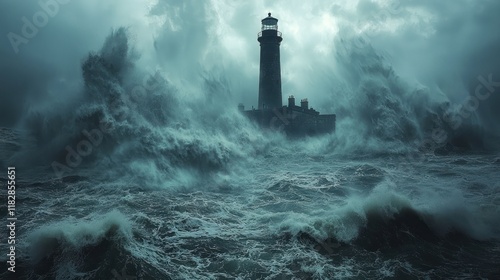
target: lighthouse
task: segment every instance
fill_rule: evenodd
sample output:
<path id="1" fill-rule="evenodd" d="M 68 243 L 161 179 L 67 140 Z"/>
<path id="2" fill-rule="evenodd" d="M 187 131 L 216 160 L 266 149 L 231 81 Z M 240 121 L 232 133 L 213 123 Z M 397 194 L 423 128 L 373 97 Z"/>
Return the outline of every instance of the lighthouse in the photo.
<path id="1" fill-rule="evenodd" d="M 282 40 L 281 32 L 278 31 L 278 19 L 271 16 L 270 12 L 267 17 L 261 20 L 262 24 L 261 30 L 258 34 L 258 41 L 260 44 L 260 68 L 259 89 L 258 106 L 259 110 L 270 110 L 282 107 L 281 71 L 280 62 L 280 44 Z"/>
<path id="2" fill-rule="evenodd" d="M 336 114 L 321 114 L 316 110 L 309 106 L 309 102 L 307 98 L 301 99 L 300 106 L 295 105 L 295 95 L 290 95 L 288 99 L 288 106 L 283 106 L 282 101 L 281 75 L 280 58 L 280 44 L 282 41 L 282 34 L 278 30 L 278 19 L 272 17 L 269 12 L 267 17 L 261 20 L 262 25 L 261 30 L 258 34 L 258 41 L 260 44 L 260 64 L 258 102 L 258 109 L 246 110 L 241 102 L 238 106 L 238 110 L 264 129 L 268 129 L 275 130 L 286 133 L 287 136 L 294 137 L 309 136 L 326 133 L 331 133 L 335 132 Z"/>

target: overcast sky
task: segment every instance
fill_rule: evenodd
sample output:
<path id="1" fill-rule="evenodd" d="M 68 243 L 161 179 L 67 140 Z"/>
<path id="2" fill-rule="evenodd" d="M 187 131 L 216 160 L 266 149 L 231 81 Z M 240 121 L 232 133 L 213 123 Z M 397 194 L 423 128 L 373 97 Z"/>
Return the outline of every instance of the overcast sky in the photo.
<path id="1" fill-rule="evenodd" d="M 308 97 L 312 107 L 337 109 L 329 103 L 341 102 L 356 92 L 353 75 L 362 75 L 353 70 L 349 60 L 339 59 L 346 48 L 357 48 L 366 53 L 369 46 L 373 46 L 372 57 L 380 57 L 409 87 L 424 88 L 434 96 L 460 104 L 480 83 L 476 77 L 492 75 L 492 81 L 500 81 L 500 16 L 500 0 L 402 0 L 398 1 L 374 0 L 358 0 L 303 1 L 299 0 L 245 1 L 213 0 L 209 1 L 153 0 L 84 0 L 59 0 L 56 8 L 54 0 L 26 1 L 0 0 L 0 77 L 2 88 L 0 95 L 0 126 L 14 126 L 31 105 L 41 103 L 47 104 L 77 95 L 82 82 L 80 64 L 89 51 L 98 51 L 107 35 L 115 28 L 123 26 L 128 27 L 135 47 L 141 56 L 138 65 L 146 70 L 160 69 L 180 90 L 179 95 L 195 91 L 201 76 L 209 74 L 227 79 L 234 102 L 244 102 L 247 107 L 257 104 L 259 53 L 257 34 L 260 30 L 260 20 L 270 12 L 279 19 L 279 28 L 284 38 L 281 46 L 283 97 L 293 94 L 298 98 Z M 500 117 L 499 86 L 491 100 L 480 109 L 496 127 Z M 39 23 L 36 32 L 25 27 L 27 21 L 31 24 Z M 49 3 L 49 16 L 39 3 Z"/>

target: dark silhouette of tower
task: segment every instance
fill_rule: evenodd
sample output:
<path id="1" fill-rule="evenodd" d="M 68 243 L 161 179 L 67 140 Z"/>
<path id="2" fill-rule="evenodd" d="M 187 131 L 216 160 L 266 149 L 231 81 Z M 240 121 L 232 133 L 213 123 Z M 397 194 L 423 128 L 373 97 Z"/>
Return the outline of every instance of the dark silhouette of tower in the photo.
<path id="1" fill-rule="evenodd" d="M 278 108 L 282 107 L 281 73 L 280 64 L 280 44 L 282 40 L 281 32 L 278 31 L 277 19 L 271 16 L 270 12 L 267 17 L 262 20 L 262 30 L 258 34 L 258 39 L 261 48 L 260 53 L 260 69 L 259 90 L 258 109 L 263 110 Z"/>
<path id="2" fill-rule="evenodd" d="M 281 32 L 278 31 L 277 19 L 272 17 L 270 12 L 267 17 L 262 20 L 262 28 L 258 35 L 258 40 L 260 43 L 260 73 L 259 86 L 258 109 L 245 110 L 243 104 L 239 104 L 238 109 L 245 115 L 263 128 L 281 131 L 286 133 L 289 137 L 296 137 L 326 133 L 335 132 L 336 114 L 322 114 L 310 107 L 307 99 L 302 99 L 299 107 L 295 103 L 295 98 L 292 94 L 288 100 L 288 106 L 282 106 L 282 99 L 281 77 L 280 60 L 280 44 L 282 40 Z"/>

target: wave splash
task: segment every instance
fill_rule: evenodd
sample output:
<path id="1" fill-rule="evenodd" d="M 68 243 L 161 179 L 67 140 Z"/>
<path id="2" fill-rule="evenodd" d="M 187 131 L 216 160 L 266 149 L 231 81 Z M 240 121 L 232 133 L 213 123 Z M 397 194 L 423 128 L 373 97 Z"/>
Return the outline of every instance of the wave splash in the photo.
<path id="1" fill-rule="evenodd" d="M 437 244 L 444 241 L 454 242 L 460 240 L 467 242 L 473 242 L 477 241 L 486 242 L 500 239 L 500 227 L 494 223 L 500 216 L 496 209 L 486 209 L 469 205 L 465 207 L 463 202 L 456 198 L 450 199 L 441 198 L 437 202 L 429 198 L 425 204 L 418 206 L 416 201 L 411 201 L 407 198 L 383 186 L 378 186 L 366 197 L 352 196 L 348 197 L 344 206 L 337 206 L 324 212 L 316 217 L 311 217 L 306 223 L 298 223 L 293 219 L 287 220 L 279 226 L 278 232 L 312 242 L 317 245 L 329 244 L 335 247 L 344 246 L 355 246 L 371 251 L 383 250 L 400 248 L 409 244 L 422 243 Z"/>
<path id="2" fill-rule="evenodd" d="M 205 93 L 200 97 L 183 98 L 183 94 L 159 71 L 152 74 L 144 73 L 135 65 L 138 55 L 130 45 L 126 28 L 120 28 L 110 34 L 100 51 L 89 54 L 82 64 L 84 87 L 80 98 L 60 112 L 49 111 L 32 113 L 25 120 L 26 129 L 36 144 L 17 155 L 16 160 L 31 165 L 50 163 L 56 175 L 62 177 L 79 168 L 100 166 L 101 170 L 106 169 L 114 173 L 109 175 L 130 174 L 137 181 L 147 178 L 150 185 L 165 185 L 166 180 L 181 185 L 188 185 L 196 181 L 196 177 L 206 177 L 219 172 L 228 172 L 229 161 L 241 160 L 266 144 L 265 138 L 252 124 L 248 123 L 228 101 L 224 81 L 217 77 L 205 75 L 201 91 Z"/>

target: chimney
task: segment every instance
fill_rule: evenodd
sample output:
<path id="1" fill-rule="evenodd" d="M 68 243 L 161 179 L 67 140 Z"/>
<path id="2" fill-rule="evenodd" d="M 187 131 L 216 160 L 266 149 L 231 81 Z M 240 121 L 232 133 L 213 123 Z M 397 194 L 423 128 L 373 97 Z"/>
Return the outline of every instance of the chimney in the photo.
<path id="1" fill-rule="evenodd" d="M 308 99 L 306 98 L 304 99 L 302 99 L 301 102 L 301 107 L 305 109 L 308 109 Z"/>

